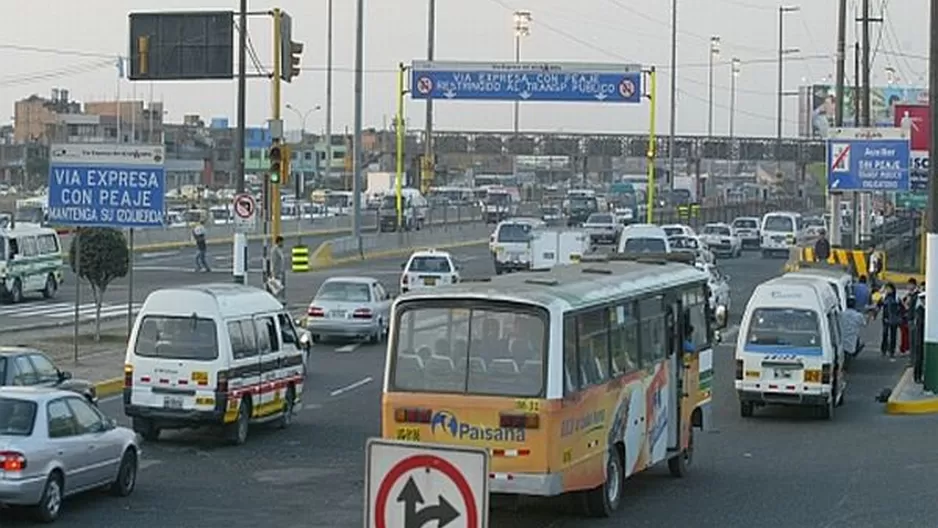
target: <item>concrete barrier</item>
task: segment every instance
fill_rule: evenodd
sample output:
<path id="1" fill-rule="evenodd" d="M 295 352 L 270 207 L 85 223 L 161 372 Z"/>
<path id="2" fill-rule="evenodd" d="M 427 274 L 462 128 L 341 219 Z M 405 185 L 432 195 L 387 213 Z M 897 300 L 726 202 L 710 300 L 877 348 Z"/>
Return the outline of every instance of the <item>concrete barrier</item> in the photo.
<path id="1" fill-rule="evenodd" d="M 191 231 L 187 226 L 134 230 L 134 248 L 135 252 L 177 249 L 192 246 Z M 352 220 L 350 216 L 318 218 L 312 220 L 306 219 L 299 224 L 293 220 L 282 220 L 283 237 L 288 238 L 339 235 L 352 231 Z M 427 215 L 427 225 L 452 225 L 481 220 L 480 208 L 474 206 L 449 206 L 429 209 Z M 211 245 L 230 244 L 234 233 L 234 227 L 231 223 L 226 225 L 206 225 L 207 243 Z M 377 230 L 378 222 L 377 210 L 364 210 L 362 216 L 362 231 L 371 233 Z M 70 246 L 71 235 L 62 235 L 62 247 L 67 251 Z M 258 234 L 247 237 L 253 241 L 265 239 L 265 235 Z"/>
<path id="2" fill-rule="evenodd" d="M 313 253 L 312 268 L 325 268 L 339 264 L 371 259 L 406 255 L 416 250 L 429 248 L 448 249 L 478 245 L 486 243 L 491 232 L 492 226 L 480 223 L 455 224 L 433 226 L 417 231 L 362 235 L 360 241 L 354 237 L 339 237 L 322 243 Z"/>

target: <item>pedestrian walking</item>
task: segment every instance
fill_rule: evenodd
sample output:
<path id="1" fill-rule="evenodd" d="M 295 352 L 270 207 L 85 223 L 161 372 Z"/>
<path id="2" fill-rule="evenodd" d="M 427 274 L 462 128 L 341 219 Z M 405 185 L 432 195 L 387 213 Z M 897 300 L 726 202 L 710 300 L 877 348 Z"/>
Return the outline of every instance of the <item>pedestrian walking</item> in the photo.
<path id="1" fill-rule="evenodd" d="M 275 244 L 271 251 L 270 258 L 270 290 L 281 302 L 285 302 L 286 298 L 285 292 L 286 266 L 285 256 L 283 250 L 283 244 L 284 240 L 282 236 L 275 237 Z"/>
<path id="2" fill-rule="evenodd" d="M 815 254 L 815 260 L 818 262 L 826 262 L 829 258 L 831 249 L 830 244 L 826 236 L 826 231 L 822 229 L 819 232 L 819 237 L 814 246 Z"/>
<path id="3" fill-rule="evenodd" d="M 891 283 L 887 283 L 884 289 L 884 294 L 879 302 L 880 310 L 882 317 L 882 328 L 881 353 L 883 357 L 888 357 L 893 361 L 895 357 L 897 344 L 897 332 L 902 320 L 902 307 L 897 295 L 895 285 Z"/>
<path id="4" fill-rule="evenodd" d="M 207 258 L 207 252 L 206 231 L 203 224 L 199 222 L 192 228 L 192 237 L 195 242 L 197 250 L 195 260 L 195 271 L 198 272 L 200 271 L 211 272 L 210 266 L 208 265 Z"/>

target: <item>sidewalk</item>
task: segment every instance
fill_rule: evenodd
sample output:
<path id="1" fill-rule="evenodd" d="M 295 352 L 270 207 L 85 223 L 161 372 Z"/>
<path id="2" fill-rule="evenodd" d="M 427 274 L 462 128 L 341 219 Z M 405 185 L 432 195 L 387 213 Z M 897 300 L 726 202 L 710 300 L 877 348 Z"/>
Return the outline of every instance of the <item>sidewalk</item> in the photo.
<path id="1" fill-rule="evenodd" d="M 903 415 L 918 414 L 938 414 L 938 396 L 931 392 L 924 389 L 923 385 L 914 381 L 913 376 L 913 370 L 910 366 L 903 373 L 893 390 L 886 405 L 887 414 Z"/>

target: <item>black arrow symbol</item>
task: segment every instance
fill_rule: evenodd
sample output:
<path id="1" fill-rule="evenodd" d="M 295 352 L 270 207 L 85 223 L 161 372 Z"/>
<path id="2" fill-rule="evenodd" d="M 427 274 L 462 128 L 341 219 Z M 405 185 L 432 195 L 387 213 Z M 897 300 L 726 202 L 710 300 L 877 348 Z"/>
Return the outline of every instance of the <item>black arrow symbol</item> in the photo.
<path id="1" fill-rule="evenodd" d="M 413 478 L 408 478 L 407 482 L 396 500 L 404 504 L 404 528 L 421 528 L 432 521 L 437 521 L 437 528 L 443 528 L 459 517 L 460 513 L 440 494 L 437 505 L 430 505 L 418 510 L 418 504 L 424 504 L 424 499 Z"/>

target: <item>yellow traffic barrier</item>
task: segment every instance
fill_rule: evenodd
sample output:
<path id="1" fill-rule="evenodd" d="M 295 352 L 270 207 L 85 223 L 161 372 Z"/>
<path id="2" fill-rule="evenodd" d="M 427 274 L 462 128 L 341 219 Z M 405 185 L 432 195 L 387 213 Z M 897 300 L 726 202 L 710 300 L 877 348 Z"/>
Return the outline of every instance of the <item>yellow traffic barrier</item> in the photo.
<path id="1" fill-rule="evenodd" d="M 868 273 L 869 265 L 870 252 L 865 250 L 857 250 L 834 247 L 830 249 L 830 255 L 826 261 L 827 264 L 841 266 L 850 270 L 851 274 L 855 276 L 865 275 Z M 818 262 L 814 247 L 810 246 L 800 248 L 799 261 L 805 263 L 809 263 Z"/>
<path id="2" fill-rule="evenodd" d="M 304 245 L 292 246 L 291 255 L 291 268 L 293 272 L 307 272 L 310 270 L 309 247 Z"/>

